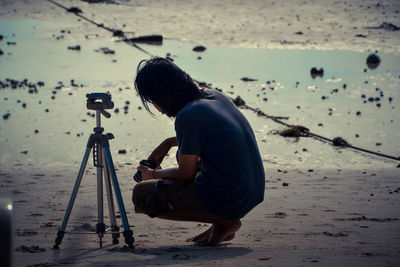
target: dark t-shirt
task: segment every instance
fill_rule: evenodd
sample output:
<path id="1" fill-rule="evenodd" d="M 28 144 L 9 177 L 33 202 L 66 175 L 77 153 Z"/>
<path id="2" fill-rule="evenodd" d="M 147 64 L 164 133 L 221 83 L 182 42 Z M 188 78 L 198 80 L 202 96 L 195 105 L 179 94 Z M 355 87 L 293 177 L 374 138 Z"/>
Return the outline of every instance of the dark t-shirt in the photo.
<path id="1" fill-rule="evenodd" d="M 213 214 L 228 219 L 240 219 L 259 203 L 263 201 L 265 185 L 265 176 L 262 161 L 254 134 L 248 121 L 236 107 L 232 101 L 216 90 L 206 90 L 205 96 L 187 104 L 176 116 L 175 127 L 178 143 L 178 151 L 182 154 L 196 154 L 202 159 L 202 170 L 195 180 L 195 191 L 200 199 Z"/>

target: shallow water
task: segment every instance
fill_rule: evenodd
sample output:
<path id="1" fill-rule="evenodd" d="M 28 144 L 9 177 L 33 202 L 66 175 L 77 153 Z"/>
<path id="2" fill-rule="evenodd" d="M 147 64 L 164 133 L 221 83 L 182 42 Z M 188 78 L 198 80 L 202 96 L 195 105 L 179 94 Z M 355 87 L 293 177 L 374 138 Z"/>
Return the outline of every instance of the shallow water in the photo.
<path id="1" fill-rule="evenodd" d="M 174 134 L 173 121 L 158 114 L 153 118 L 147 114 L 133 90 L 133 80 L 138 61 L 149 57 L 133 47 L 121 42 L 117 42 L 106 33 L 97 37 L 84 32 L 79 27 L 79 23 L 69 26 L 30 20 L 20 21 L 0 21 L 0 34 L 5 37 L 0 43 L 0 48 L 4 53 L 0 58 L 0 80 L 4 82 L 8 77 L 20 81 L 26 78 L 33 83 L 43 81 L 45 85 L 38 88 L 38 93 L 30 94 L 27 89 L 0 89 L 0 164 L 5 168 L 20 164 L 75 166 L 82 158 L 87 139 L 95 124 L 95 119 L 87 114 L 85 94 L 89 92 L 110 92 L 119 111 L 110 118 L 102 120 L 106 132 L 112 132 L 117 138 L 110 142 L 115 163 L 120 168 L 134 168 L 138 161 L 146 157 L 162 139 Z M 289 117 L 287 123 L 306 126 L 313 132 L 330 138 L 341 136 L 354 145 L 395 156 L 400 156 L 400 129 L 398 109 L 400 105 L 400 55 L 378 52 L 382 62 L 376 70 L 369 70 L 366 65 L 367 52 L 337 51 L 247 49 L 210 46 L 202 53 L 193 52 L 192 48 L 197 44 L 184 43 L 174 40 L 165 40 L 162 46 L 141 45 L 153 55 L 165 56 L 169 52 L 176 63 L 198 81 L 210 83 L 232 97 L 241 96 L 249 106 L 259 109 L 268 114 Z M 346 149 L 339 149 L 311 138 L 292 139 L 272 134 L 273 130 L 281 130 L 282 126 L 270 120 L 260 117 L 248 110 L 242 110 L 253 126 L 266 168 L 371 168 L 396 166 L 396 162 Z M 313 79 L 310 75 L 311 67 L 324 68 L 324 76 Z M 103 46 L 116 51 L 112 56 L 96 51 Z M 78 45 L 82 46 L 80 51 L 69 50 L 68 46 Z M 174 157 L 172 152 L 165 164 L 172 165 Z M 241 81 L 243 77 L 258 79 L 251 82 Z M 368 102 L 369 97 L 380 97 L 379 101 Z M 127 154 L 118 154 L 119 149 L 127 149 Z M 128 112 L 124 115 L 124 106 L 128 106 Z M 4 114 L 10 114 L 7 120 L 3 119 Z M 15 41 L 15 46 L 6 44 Z"/>

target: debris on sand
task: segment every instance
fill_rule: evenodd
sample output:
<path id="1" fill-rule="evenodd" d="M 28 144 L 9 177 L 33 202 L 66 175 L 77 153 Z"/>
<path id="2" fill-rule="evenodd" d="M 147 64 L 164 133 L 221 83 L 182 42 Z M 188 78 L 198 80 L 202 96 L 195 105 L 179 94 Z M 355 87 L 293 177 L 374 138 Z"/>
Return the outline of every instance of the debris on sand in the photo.
<path id="1" fill-rule="evenodd" d="M 309 129 L 303 126 L 299 125 L 295 126 L 295 125 L 291 126 L 285 126 L 283 130 L 280 133 L 281 136 L 286 137 L 307 137 L 308 135 Z"/>
<path id="2" fill-rule="evenodd" d="M 282 212 L 276 212 L 273 216 L 273 218 L 281 218 L 282 219 L 287 217 L 288 215 L 286 213 Z"/>
<path id="3" fill-rule="evenodd" d="M 106 47 L 102 47 L 100 48 L 95 50 L 95 52 L 100 52 L 100 51 L 104 53 L 105 54 L 115 54 L 115 51 L 110 49 Z"/>
<path id="4" fill-rule="evenodd" d="M 238 107 L 246 105 L 245 101 L 239 96 L 237 96 L 233 101 L 234 104 Z"/>
<path id="5" fill-rule="evenodd" d="M 338 218 L 334 220 L 339 221 L 363 221 L 380 222 L 388 222 L 397 221 L 400 219 L 396 218 L 369 218 L 363 215 L 359 217 L 345 218 Z"/>
<path id="6" fill-rule="evenodd" d="M 69 7 L 71 8 L 67 9 L 67 12 L 78 14 L 79 13 L 83 13 L 81 9 L 77 7 Z"/>
<path id="7" fill-rule="evenodd" d="M 142 43 L 154 45 L 162 45 L 163 40 L 163 36 L 161 35 L 145 35 L 147 36 L 142 36 L 126 39 L 126 42 L 138 43 Z"/>
<path id="8" fill-rule="evenodd" d="M 121 38 L 125 37 L 125 35 L 123 31 L 118 29 L 113 29 L 112 32 L 113 32 L 113 36 L 116 37 L 121 37 Z"/>
<path id="9" fill-rule="evenodd" d="M 357 37 L 362 38 L 366 38 L 369 36 L 362 34 L 358 34 L 354 36 Z"/>
<path id="10" fill-rule="evenodd" d="M 313 79 L 314 79 L 319 76 L 320 77 L 322 78 L 324 75 L 324 69 L 322 68 L 318 69 L 315 67 L 314 67 L 310 70 L 310 74 Z"/>
<path id="11" fill-rule="evenodd" d="M 258 81 L 258 79 L 251 78 L 245 77 L 241 78 L 242 81 L 247 82 Z"/>
<path id="12" fill-rule="evenodd" d="M 81 49 L 80 45 L 77 45 L 73 46 L 68 46 L 68 50 L 80 51 Z"/>
<path id="13" fill-rule="evenodd" d="M 335 146 L 339 146 L 344 147 L 349 145 L 349 144 L 346 140 L 341 137 L 335 137 L 332 141 L 332 145 Z"/>
<path id="14" fill-rule="evenodd" d="M 122 150 L 118 150 L 118 154 L 125 154 L 128 152 L 124 149 L 120 149 Z"/>
<path id="15" fill-rule="evenodd" d="M 28 89 L 28 92 L 29 94 L 38 93 L 37 87 L 37 83 L 31 82 L 27 80 L 29 79 L 24 79 L 21 81 L 16 80 L 9 78 L 7 78 L 3 81 L 0 80 L 0 89 L 24 89 L 22 90 Z"/>
<path id="16" fill-rule="evenodd" d="M 349 234 L 346 232 L 333 233 L 331 233 L 327 231 L 323 232 L 324 235 L 331 237 L 348 237 Z"/>
<path id="17" fill-rule="evenodd" d="M 375 26 L 363 27 L 366 29 L 383 29 L 389 31 L 396 31 L 400 30 L 400 27 L 397 26 L 391 23 L 387 22 L 383 22 L 380 26 Z"/>
<path id="18" fill-rule="evenodd" d="M 204 52 L 206 49 L 207 48 L 201 45 L 198 46 L 195 46 L 192 50 L 195 52 Z"/>
<path id="19" fill-rule="evenodd" d="M 23 236 L 21 237 L 29 236 L 33 236 L 38 234 L 37 232 L 31 229 L 25 229 L 22 231 L 18 229 L 17 228 L 16 235 L 20 237 Z"/>
<path id="20" fill-rule="evenodd" d="M 81 0 L 90 4 L 114 4 L 118 5 L 120 4 L 113 0 Z"/>
<path id="21" fill-rule="evenodd" d="M 10 116 L 10 113 L 7 113 L 3 115 L 3 119 L 6 120 L 8 120 Z"/>
<path id="22" fill-rule="evenodd" d="M 380 57 L 377 54 L 373 53 L 369 55 L 366 60 L 366 63 L 369 69 L 376 69 L 379 65 L 381 61 Z"/>

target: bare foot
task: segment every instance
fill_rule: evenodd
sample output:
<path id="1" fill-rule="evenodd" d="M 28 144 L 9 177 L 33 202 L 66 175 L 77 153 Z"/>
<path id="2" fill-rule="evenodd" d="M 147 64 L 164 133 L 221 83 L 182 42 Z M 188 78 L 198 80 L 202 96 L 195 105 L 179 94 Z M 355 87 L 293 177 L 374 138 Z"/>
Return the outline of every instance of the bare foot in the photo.
<path id="1" fill-rule="evenodd" d="M 195 243 L 199 242 L 203 242 L 208 240 L 211 234 L 213 226 L 212 225 L 209 229 L 202 233 L 192 238 L 190 238 L 186 241 L 197 242 Z"/>
<path id="2" fill-rule="evenodd" d="M 211 227 L 211 233 L 208 240 L 206 242 L 202 242 L 201 245 L 211 246 L 215 246 L 220 244 L 223 241 L 227 241 L 232 240 L 235 236 L 235 232 L 239 230 L 241 226 L 241 221 L 239 220 L 235 220 L 237 221 L 227 221 L 216 223 Z"/>
<path id="3" fill-rule="evenodd" d="M 206 243 L 210 238 L 214 225 L 212 225 L 209 229 L 202 233 L 192 238 L 187 239 L 188 242 L 194 242 L 199 244 L 204 243 Z M 235 235 L 235 233 L 233 233 L 225 237 L 222 241 L 229 241 L 234 239 Z"/>

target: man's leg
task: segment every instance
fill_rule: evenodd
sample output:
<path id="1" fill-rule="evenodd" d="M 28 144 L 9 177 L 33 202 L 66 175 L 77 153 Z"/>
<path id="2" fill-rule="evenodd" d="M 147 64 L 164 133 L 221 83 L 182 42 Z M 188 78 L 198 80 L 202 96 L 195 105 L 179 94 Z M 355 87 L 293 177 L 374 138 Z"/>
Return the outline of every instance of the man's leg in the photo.
<path id="1" fill-rule="evenodd" d="M 240 228 L 241 224 L 240 220 L 227 220 L 210 213 L 195 195 L 193 185 L 189 185 L 184 187 L 180 186 L 171 186 L 161 189 L 157 187 L 157 180 L 152 180 L 139 183 L 134 187 L 132 198 L 136 211 L 147 214 L 151 217 L 158 217 L 163 219 L 183 221 L 193 221 L 213 224 L 210 229 L 192 239 L 194 242 L 198 242 L 207 245 L 217 245 L 221 242 L 233 239 L 236 231 Z"/>

